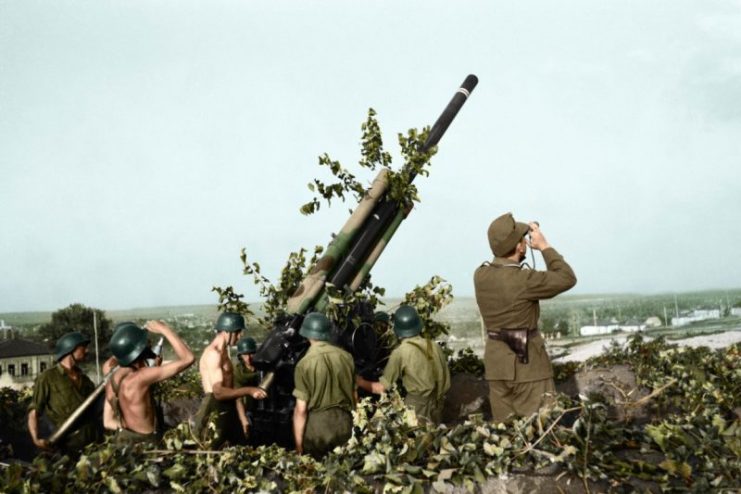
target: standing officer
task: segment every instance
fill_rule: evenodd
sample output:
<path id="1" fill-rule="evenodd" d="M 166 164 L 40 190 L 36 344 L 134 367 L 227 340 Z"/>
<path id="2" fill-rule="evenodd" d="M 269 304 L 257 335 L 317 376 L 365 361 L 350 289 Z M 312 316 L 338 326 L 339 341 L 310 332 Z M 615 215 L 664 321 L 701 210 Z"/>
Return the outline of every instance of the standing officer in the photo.
<path id="1" fill-rule="evenodd" d="M 228 348 L 236 344 L 241 333 L 245 328 L 244 316 L 234 312 L 223 312 L 218 318 L 215 325 L 216 335 L 212 342 L 205 348 L 199 362 L 202 383 L 205 395 L 195 418 L 195 433 L 205 440 L 210 416 L 215 415 L 215 436 L 210 447 L 217 448 L 229 440 L 233 442 L 240 436 L 236 404 L 237 399 L 248 395 L 256 399 L 264 399 L 267 395 L 264 390 L 254 386 L 234 387 L 234 367 L 229 357 Z"/>
<path id="2" fill-rule="evenodd" d="M 379 382 L 368 381 L 360 376 L 357 377 L 358 386 L 368 392 L 380 394 L 394 385 L 400 377 L 407 393 L 404 399 L 407 406 L 414 409 L 419 418 L 438 424 L 441 420 L 445 394 L 450 387 L 450 375 L 445 356 L 439 345 L 428 338 L 421 336 L 422 323 L 415 308 L 410 306 L 400 306 L 394 314 L 394 332 L 401 341 L 398 347 L 393 350 Z"/>
<path id="3" fill-rule="evenodd" d="M 559 253 L 548 243 L 535 222 L 528 224 L 516 222 L 510 212 L 495 219 L 488 228 L 489 244 L 495 256 L 493 263 L 485 263 L 475 271 L 474 278 L 476 300 L 488 334 L 485 350 L 485 376 L 489 384 L 491 409 L 494 421 L 502 422 L 511 414 L 524 416 L 536 412 L 545 402 L 546 394 L 554 392 L 553 372 L 543 338 L 538 330 L 539 300 L 551 298 L 573 287 L 576 283 L 574 272 Z M 538 271 L 522 268 L 521 264 L 525 259 L 528 245 L 533 249 L 541 251 L 548 271 Z M 530 240 L 525 239 L 529 232 Z"/>
<path id="4" fill-rule="evenodd" d="M 295 367 L 294 376 L 295 388 L 292 395 L 296 398 L 293 419 L 293 427 L 296 450 L 300 454 L 307 453 L 318 458 L 349 439 L 352 433 L 352 417 L 351 412 L 357 399 L 354 376 L 354 361 L 349 353 L 329 343 L 331 332 L 331 323 L 325 315 L 316 312 L 308 314 L 304 319 L 299 334 L 309 340 L 310 347 Z"/>
<path id="5" fill-rule="evenodd" d="M 47 449 L 51 446 L 48 440 L 38 437 L 38 415 L 45 413 L 57 429 L 71 415 L 94 390 L 95 386 L 77 364 L 85 360 L 87 348 L 91 340 L 78 332 L 72 332 L 64 335 L 57 341 L 55 349 L 55 358 L 57 365 L 45 371 L 37 377 L 33 390 L 32 400 L 28 410 L 28 429 L 34 443 L 38 448 Z M 97 420 L 92 414 L 92 407 L 77 420 L 74 428 L 61 439 L 59 445 L 64 452 L 75 453 L 80 451 L 88 444 L 97 440 L 101 436 Z"/>
<path id="6" fill-rule="evenodd" d="M 257 345 L 255 340 L 250 337 L 244 337 L 237 342 L 237 354 L 238 362 L 234 370 L 234 383 L 236 387 L 258 387 L 260 375 L 253 364 L 253 357 L 257 350 Z M 248 395 L 236 400 L 236 408 L 245 438 L 250 439 L 250 428 L 252 420 L 252 411 L 255 405 L 255 400 L 251 395 Z"/>

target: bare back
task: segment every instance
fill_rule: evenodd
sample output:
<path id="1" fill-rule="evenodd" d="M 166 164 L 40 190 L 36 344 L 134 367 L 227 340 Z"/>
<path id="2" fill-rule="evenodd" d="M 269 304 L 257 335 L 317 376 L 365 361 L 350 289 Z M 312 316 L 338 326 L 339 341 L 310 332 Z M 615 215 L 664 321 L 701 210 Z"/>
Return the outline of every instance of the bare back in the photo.
<path id="1" fill-rule="evenodd" d="M 113 398 L 117 399 L 121 414 L 121 427 L 143 434 L 149 434 L 155 432 L 156 426 L 155 420 L 156 414 L 149 383 L 143 379 L 150 368 L 137 369 L 125 368 L 116 372 L 106 388 L 107 399 L 113 404 Z"/>

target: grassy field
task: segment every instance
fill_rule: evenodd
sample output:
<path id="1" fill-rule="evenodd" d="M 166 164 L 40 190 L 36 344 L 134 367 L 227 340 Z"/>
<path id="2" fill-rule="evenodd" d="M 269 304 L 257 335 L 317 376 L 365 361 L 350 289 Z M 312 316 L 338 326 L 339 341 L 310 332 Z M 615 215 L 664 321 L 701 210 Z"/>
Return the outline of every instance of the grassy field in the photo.
<path id="1" fill-rule="evenodd" d="M 565 295 L 541 303 L 541 329 L 546 332 L 559 331 L 564 337 L 556 343 L 564 347 L 601 338 L 578 336 L 578 327 L 591 322 L 595 316 L 601 320 L 613 318 L 620 322 L 632 320 L 644 322 L 648 317 L 657 317 L 664 321 L 665 314 L 670 318 L 678 311 L 719 308 L 724 312 L 728 307 L 741 306 L 741 289 L 669 294 L 643 295 L 636 294 L 596 295 Z M 185 306 L 168 306 L 106 311 L 106 315 L 115 323 L 130 320 L 140 324 L 149 319 L 164 320 L 187 338 L 197 351 L 212 337 L 211 329 L 218 313 L 215 305 L 189 305 Z M 475 299 L 471 297 L 458 297 L 438 314 L 438 319 L 451 327 L 449 343 L 454 348 L 481 345 L 481 324 Z M 678 328 L 669 327 L 665 324 L 651 331 L 654 335 L 664 335 L 671 339 L 738 328 L 741 322 L 739 317 L 727 317 Z M 51 312 L 37 312 L 0 313 L 0 319 L 12 326 L 18 328 L 20 333 L 33 337 L 35 328 L 51 320 Z M 265 329 L 258 328 L 254 321 L 247 320 L 251 332 L 259 341 L 265 334 Z M 393 310 L 398 304 L 400 299 L 387 299 L 385 310 Z M 259 312 L 257 304 L 251 304 L 254 311 Z"/>

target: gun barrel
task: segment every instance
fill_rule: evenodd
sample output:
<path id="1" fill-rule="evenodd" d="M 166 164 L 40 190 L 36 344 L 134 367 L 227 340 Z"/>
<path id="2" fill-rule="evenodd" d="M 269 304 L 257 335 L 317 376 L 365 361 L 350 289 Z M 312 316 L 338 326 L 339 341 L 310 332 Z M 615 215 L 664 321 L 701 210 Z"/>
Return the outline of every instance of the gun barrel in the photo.
<path id="1" fill-rule="evenodd" d="M 385 193 L 388 186 L 388 173 L 387 169 L 382 169 L 373 181 L 372 185 L 339 232 L 328 246 L 325 253 L 317 262 L 310 273 L 302 282 L 300 286 L 287 302 L 286 308 L 289 313 L 296 314 L 304 314 L 314 303 L 322 290 L 328 274 L 332 271 L 345 253 L 349 250 L 353 240 L 363 224 L 372 213 L 375 206 Z"/>
<path id="2" fill-rule="evenodd" d="M 368 219 L 361 234 L 354 243 L 353 247 L 328 281 L 338 287 L 345 287 L 356 275 L 360 267 L 374 248 L 380 237 L 398 213 L 400 206 L 392 201 L 387 201 L 380 204 Z M 433 126 L 427 139 L 421 150 L 426 151 L 437 144 L 478 82 L 478 78 L 474 75 L 468 75 L 464 81 Z M 416 174 L 410 172 L 410 184 L 414 179 Z"/>

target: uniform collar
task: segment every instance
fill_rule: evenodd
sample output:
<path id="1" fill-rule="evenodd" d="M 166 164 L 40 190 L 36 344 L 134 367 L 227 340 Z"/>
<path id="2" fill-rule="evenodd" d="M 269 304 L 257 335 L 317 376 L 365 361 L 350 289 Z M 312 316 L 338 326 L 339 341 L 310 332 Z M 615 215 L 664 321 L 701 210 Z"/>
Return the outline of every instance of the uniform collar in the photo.
<path id="1" fill-rule="evenodd" d="M 59 363 L 58 362 L 55 366 L 55 367 L 59 374 L 63 375 L 67 375 L 67 372 L 63 366 Z M 73 372 L 82 373 L 80 368 L 76 365 L 70 370 Z"/>
<path id="2" fill-rule="evenodd" d="M 499 257 L 495 257 L 495 258 L 492 264 L 497 266 L 504 267 L 511 267 L 520 268 L 521 266 L 520 264 L 507 258 Z"/>
<path id="3" fill-rule="evenodd" d="M 331 345 L 328 341 L 320 340 L 315 340 L 315 342 L 309 346 L 312 348 L 316 347 L 318 349 L 326 346 Z"/>

